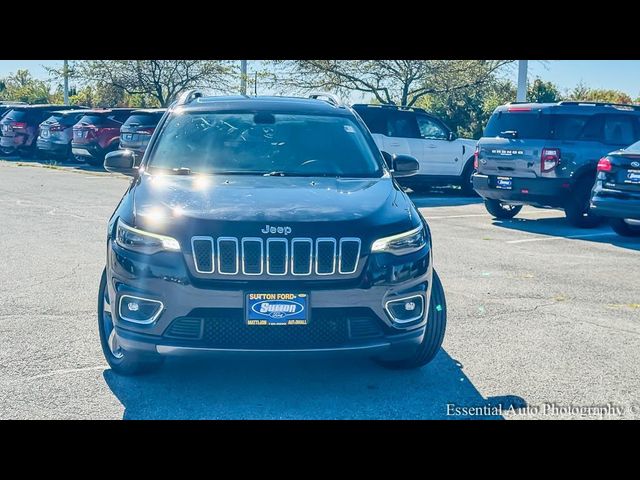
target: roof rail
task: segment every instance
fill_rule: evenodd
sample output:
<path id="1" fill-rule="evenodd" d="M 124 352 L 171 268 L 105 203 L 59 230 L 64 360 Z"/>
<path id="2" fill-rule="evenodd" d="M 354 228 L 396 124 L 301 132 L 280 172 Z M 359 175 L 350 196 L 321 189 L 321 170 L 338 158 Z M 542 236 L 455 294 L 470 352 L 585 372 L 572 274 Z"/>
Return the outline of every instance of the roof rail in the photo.
<path id="1" fill-rule="evenodd" d="M 194 89 L 189 90 L 185 91 L 179 95 L 175 103 L 176 106 L 182 105 L 186 105 L 194 100 L 203 96 L 203 94 L 200 90 Z"/>
<path id="2" fill-rule="evenodd" d="M 640 105 L 628 104 L 617 103 L 609 102 L 603 102 L 583 100 L 584 101 L 561 101 L 557 103 L 560 105 L 588 105 L 610 107 L 623 107 L 632 109 L 636 110 L 640 110 Z"/>
<path id="3" fill-rule="evenodd" d="M 335 106 L 342 106 L 342 102 L 339 97 L 331 93 L 325 92 L 313 92 L 308 95 L 308 98 L 321 100 L 323 99 L 329 103 Z"/>

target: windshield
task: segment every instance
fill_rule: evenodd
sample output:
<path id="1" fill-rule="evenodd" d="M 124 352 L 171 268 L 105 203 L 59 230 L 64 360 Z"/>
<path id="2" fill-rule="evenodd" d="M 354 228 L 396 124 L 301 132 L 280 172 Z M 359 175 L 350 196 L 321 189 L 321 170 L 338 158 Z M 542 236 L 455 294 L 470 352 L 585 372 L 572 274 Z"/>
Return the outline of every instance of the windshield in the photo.
<path id="1" fill-rule="evenodd" d="M 284 175 L 291 176 L 317 176 L 380 177 L 383 170 L 359 126 L 346 117 L 295 114 L 204 112 L 188 112 L 168 119 L 147 164 L 147 168 L 184 171 L 196 173 Z"/>

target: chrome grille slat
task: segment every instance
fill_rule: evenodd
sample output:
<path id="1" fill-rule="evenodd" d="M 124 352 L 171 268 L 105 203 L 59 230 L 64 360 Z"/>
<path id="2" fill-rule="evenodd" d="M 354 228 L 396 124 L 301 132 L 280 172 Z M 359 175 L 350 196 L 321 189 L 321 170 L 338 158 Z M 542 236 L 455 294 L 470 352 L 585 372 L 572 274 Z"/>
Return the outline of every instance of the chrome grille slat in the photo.
<path id="1" fill-rule="evenodd" d="M 261 275 L 264 270 L 264 264 L 263 260 L 264 252 L 262 239 L 257 237 L 245 237 L 241 239 L 242 253 L 242 272 L 246 275 Z M 256 246 L 260 249 L 257 256 L 255 250 Z"/>
<path id="2" fill-rule="evenodd" d="M 223 275 L 270 276 L 313 276 L 350 275 L 356 273 L 360 264 L 361 240 L 356 237 L 345 237 L 341 238 L 325 237 L 316 238 L 296 237 L 290 239 L 285 237 L 272 237 L 264 239 L 260 237 L 226 237 L 194 236 L 191 240 L 193 266 L 197 274 L 204 275 L 218 274 Z"/>
<path id="3" fill-rule="evenodd" d="M 217 240 L 217 253 L 218 271 L 220 274 L 233 275 L 238 274 L 239 270 L 239 251 L 237 238 L 233 237 L 219 237 Z M 229 250 L 230 246 L 234 249 L 234 254 Z M 232 265 L 234 269 L 226 268 Z"/>
<path id="4" fill-rule="evenodd" d="M 312 273 L 313 263 L 313 240 L 310 238 L 294 238 L 291 242 L 291 274 L 297 276 L 309 275 Z M 303 249 L 303 252 L 296 253 L 297 250 Z"/>
<path id="5" fill-rule="evenodd" d="M 198 273 L 213 273 L 215 269 L 214 254 L 214 243 L 212 237 L 200 236 L 193 236 L 191 242 L 192 250 L 195 268 Z"/>
<path id="6" fill-rule="evenodd" d="M 333 238 L 324 237 L 326 238 L 316 238 L 315 259 L 315 273 L 318 275 L 331 275 L 335 273 L 336 255 L 336 240 Z"/>
<path id="7" fill-rule="evenodd" d="M 276 275 L 281 276 L 287 274 L 288 255 L 288 240 L 284 238 L 267 238 L 267 255 L 266 259 L 267 267 L 267 275 Z M 284 248 L 284 255 L 277 249 L 279 248 Z M 277 245 L 278 244 L 285 246 L 283 247 L 276 247 L 271 245 Z"/>

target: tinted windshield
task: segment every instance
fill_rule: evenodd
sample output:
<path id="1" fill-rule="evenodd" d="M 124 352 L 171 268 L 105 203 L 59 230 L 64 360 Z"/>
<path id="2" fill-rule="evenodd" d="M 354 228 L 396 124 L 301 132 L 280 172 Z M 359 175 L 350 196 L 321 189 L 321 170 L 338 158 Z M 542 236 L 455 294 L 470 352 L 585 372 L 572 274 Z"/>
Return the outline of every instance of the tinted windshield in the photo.
<path id="1" fill-rule="evenodd" d="M 373 151 L 359 127 L 351 119 L 343 117 L 292 114 L 250 113 L 213 113 L 189 112 L 172 116 L 165 125 L 148 163 L 148 168 L 165 169 L 187 168 L 194 172 L 207 173 L 263 174 L 274 172 L 284 175 L 301 176 L 323 176 L 376 177 L 382 175 L 382 169 Z"/>
<path id="2" fill-rule="evenodd" d="M 99 125 L 103 123 L 105 121 L 106 117 L 102 115 L 84 115 L 79 121 L 78 123 L 83 123 L 91 125 Z"/>

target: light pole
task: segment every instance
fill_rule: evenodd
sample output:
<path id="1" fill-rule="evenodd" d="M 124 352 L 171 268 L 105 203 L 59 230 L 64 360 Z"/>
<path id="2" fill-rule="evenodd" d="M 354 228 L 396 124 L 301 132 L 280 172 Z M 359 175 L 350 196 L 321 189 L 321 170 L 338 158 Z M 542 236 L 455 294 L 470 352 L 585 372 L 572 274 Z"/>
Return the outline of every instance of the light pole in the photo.
<path id="1" fill-rule="evenodd" d="M 240 91 L 241 95 L 246 95 L 247 93 L 247 60 L 241 60 L 241 76 Z"/>
<path id="2" fill-rule="evenodd" d="M 516 101 L 521 102 L 526 102 L 527 84 L 527 80 L 528 60 L 519 60 L 518 71 L 517 96 Z"/>
<path id="3" fill-rule="evenodd" d="M 64 105 L 69 105 L 69 95 L 68 74 L 68 60 L 64 60 L 63 67 L 64 90 Z"/>

